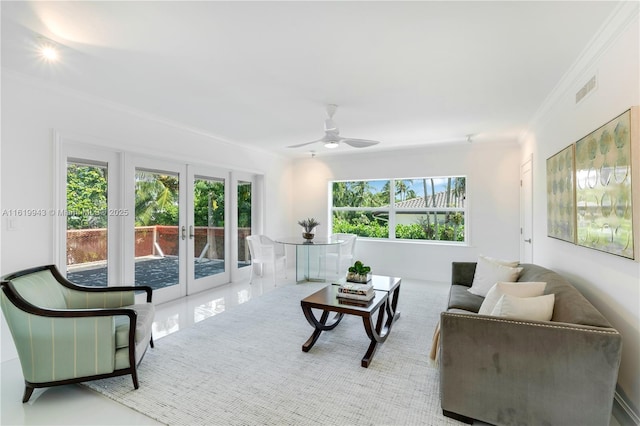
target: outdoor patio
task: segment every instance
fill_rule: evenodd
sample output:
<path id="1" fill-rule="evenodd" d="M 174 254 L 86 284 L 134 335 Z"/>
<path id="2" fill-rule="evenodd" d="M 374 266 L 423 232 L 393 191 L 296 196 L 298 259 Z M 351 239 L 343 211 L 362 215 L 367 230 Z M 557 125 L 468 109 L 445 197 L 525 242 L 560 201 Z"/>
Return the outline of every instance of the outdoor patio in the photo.
<path id="1" fill-rule="evenodd" d="M 135 266 L 135 285 L 147 285 L 154 289 L 158 289 L 178 283 L 179 259 L 173 256 L 164 256 L 137 260 Z M 67 276 L 69 280 L 80 285 L 93 286 L 104 286 L 107 281 L 107 267 L 106 265 L 88 269 L 79 269 L 68 272 Z M 224 260 L 214 260 L 205 259 L 195 262 L 195 275 L 196 279 L 224 272 Z M 131 283 L 122 283 L 126 285 Z"/>

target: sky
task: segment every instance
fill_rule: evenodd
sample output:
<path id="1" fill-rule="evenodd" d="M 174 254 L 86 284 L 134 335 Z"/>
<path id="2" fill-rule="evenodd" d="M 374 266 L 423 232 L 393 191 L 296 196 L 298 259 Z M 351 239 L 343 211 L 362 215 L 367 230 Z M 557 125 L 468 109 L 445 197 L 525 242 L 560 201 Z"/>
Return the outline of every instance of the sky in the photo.
<path id="1" fill-rule="evenodd" d="M 417 179 L 403 179 L 408 189 L 413 190 L 417 197 L 424 197 L 424 189 L 423 183 L 421 178 Z M 447 184 L 447 178 L 434 178 L 435 190 L 436 193 L 445 191 Z M 368 182 L 374 189 L 375 187 L 376 192 L 380 192 L 387 181 L 388 180 L 373 180 Z M 429 179 L 427 182 L 427 187 L 428 195 L 432 194 L 431 193 L 431 183 Z"/>

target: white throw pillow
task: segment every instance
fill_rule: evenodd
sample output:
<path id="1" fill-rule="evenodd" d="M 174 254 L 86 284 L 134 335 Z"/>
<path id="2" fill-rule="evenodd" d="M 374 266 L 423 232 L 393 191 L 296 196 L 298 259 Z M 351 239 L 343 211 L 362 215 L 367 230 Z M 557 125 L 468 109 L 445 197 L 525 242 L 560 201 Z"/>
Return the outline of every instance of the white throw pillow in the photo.
<path id="1" fill-rule="evenodd" d="M 483 257 L 479 257 L 478 260 L 471 288 L 467 289 L 470 293 L 484 297 L 485 297 L 490 288 L 497 282 L 515 282 L 523 268 L 521 267 L 515 268 L 506 266 L 490 261 Z"/>
<path id="2" fill-rule="evenodd" d="M 535 297 L 530 297 L 522 298 L 505 294 L 500 298 L 492 312 L 491 315 L 510 319 L 544 321 L 550 321 L 553 314 L 555 295 L 551 294 Z"/>
<path id="3" fill-rule="evenodd" d="M 494 284 L 488 292 L 479 310 L 478 314 L 485 315 L 490 315 L 502 295 L 506 294 L 518 297 L 533 297 L 543 295 L 546 286 L 546 282 L 499 282 Z"/>
<path id="4" fill-rule="evenodd" d="M 519 263 L 519 261 L 509 261 L 495 258 L 487 256 L 481 255 L 479 255 L 479 258 L 483 258 L 483 259 L 493 263 L 499 264 L 504 266 L 513 267 L 517 267 Z"/>

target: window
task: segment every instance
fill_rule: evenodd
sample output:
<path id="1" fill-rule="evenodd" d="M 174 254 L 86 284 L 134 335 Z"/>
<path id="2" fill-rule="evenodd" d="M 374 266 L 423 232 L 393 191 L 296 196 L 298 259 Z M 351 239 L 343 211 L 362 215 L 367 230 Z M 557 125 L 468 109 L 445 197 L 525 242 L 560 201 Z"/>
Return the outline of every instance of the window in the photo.
<path id="1" fill-rule="evenodd" d="M 466 178 L 461 176 L 427 177 L 409 179 L 405 178 L 381 180 L 341 181 L 331 182 L 332 198 L 332 232 L 337 233 L 353 233 L 362 237 L 386 239 L 436 241 L 446 241 L 462 243 L 466 241 L 465 223 L 466 209 Z"/>
<path id="2" fill-rule="evenodd" d="M 107 262 L 108 258 L 107 241 L 108 220 L 107 187 L 108 176 L 106 164 L 92 164 L 75 161 L 68 161 L 67 166 L 66 193 L 66 208 L 65 212 L 67 228 L 66 235 L 66 255 L 67 277 L 71 280 L 84 285 L 107 286 Z"/>

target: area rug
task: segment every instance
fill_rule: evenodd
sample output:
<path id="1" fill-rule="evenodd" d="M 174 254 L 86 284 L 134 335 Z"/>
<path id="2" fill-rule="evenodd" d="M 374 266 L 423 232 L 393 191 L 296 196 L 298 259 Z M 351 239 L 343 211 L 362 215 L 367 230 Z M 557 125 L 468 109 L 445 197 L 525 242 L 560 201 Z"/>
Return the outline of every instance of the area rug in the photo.
<path id="1" fill-rule="evenodd" d="M 444 417 L 440 409 L 438 371 L 429 361 L 428 355 L 433 331 L 446 300 L 446 286 L 406 280 L 402 284 L 399 302 L 400 318 L 394 325 L 386 343 L 379 345 L 369 369 L 359 365 L 369 343 L 360 317 L 346 316 L 334 330 L 323 332 L 316 344 L 307 354 L 300 349 L 312 331 L 300 308 L 300 300 L 327 284 L 315 283 L 288 286 L 276 289 L 186 329 L 157 340 L 154 348 L 148 350 L 138 370 L 139 390 L 133 390 L 130 375 L 86 383 L 91 389 L 165 424 L 174 425 L 460 425 L 455 421 Z"/>

